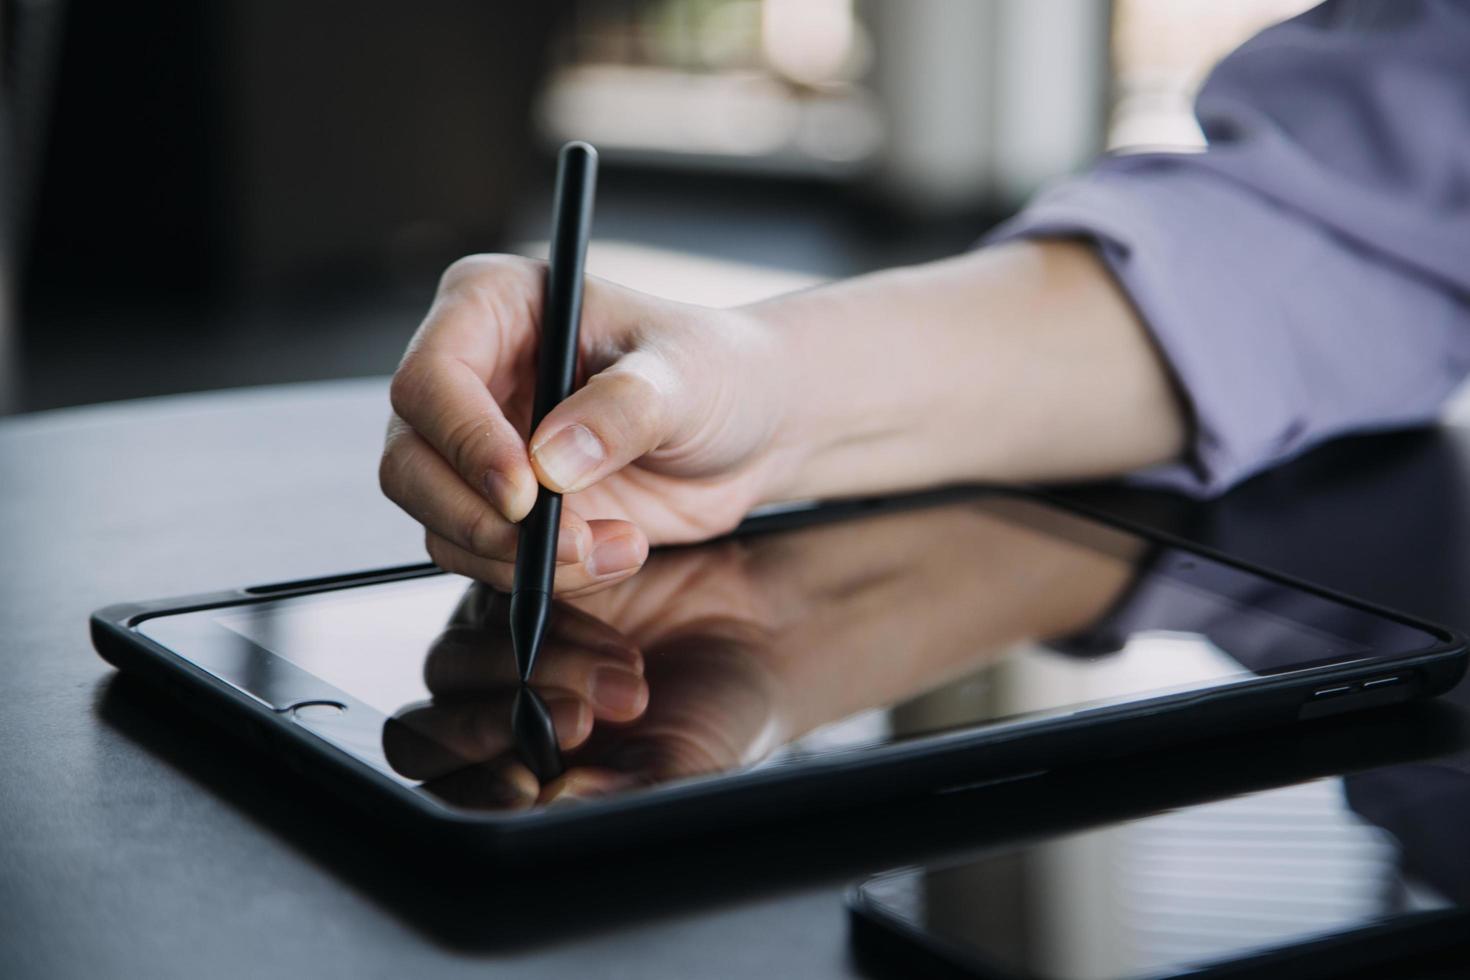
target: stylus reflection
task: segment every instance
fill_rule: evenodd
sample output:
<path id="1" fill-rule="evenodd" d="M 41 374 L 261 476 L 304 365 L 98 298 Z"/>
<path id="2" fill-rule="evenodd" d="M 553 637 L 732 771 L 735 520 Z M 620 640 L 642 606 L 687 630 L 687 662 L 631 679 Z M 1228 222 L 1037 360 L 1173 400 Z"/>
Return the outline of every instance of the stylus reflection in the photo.
<path id="1" fill-rule="evenodd" d="M 435 640 L 424 659 L 423 677 L 433 699 L 402 708 L 383 729 L 383 747 L 386 758 L 398 773 L 418 781 L 450 801 L 473 807 L 516 808 L 532 805 L 541 793 L 542 785 L 560 775 L 560 752 L 587 741 L 594 724 L 634 720 L 648 702 L 641 654 L 626 638 L 604 623 L 569 606 L 558 605 L 532 677 L 534 711 L 515 711 L 522 688 L 508 633 L 509 597 L 486 587 L 476 585 L 466 591 L 445 629 Z M 611 687 L 626 693 L 617 705 L 597 692 Z"/>
<path id="2" fill-rule="evenodd" d="M 541 782 L 546 783 L 557 779 L 564 771 L 553 720 L 544 701 L 529 684 L 522 684 L 515 694 L 511 714 L 512 742 L 521 760 Z"/>
<path id="3" fill-rule="evenodd" d="M 1071 633 L 1098 617 L 1133 578 L 1131 554 L 1087 548 L 973 508 L 957 507 L 888 515 L 856 524 L 834 524 L 656 554 L 635 579 L 600 594 L 557 605 L 532 683 L 546 703 L 567 770 L 552 780 L 537 780 L 512 741 L 511 711 L 517 686 L 507 635 L 506 597 L 480 585 L 471 588 L 425 660 L 425 680 L 434 700 L 400 712 L 384 733 L 385 752 L 395 769 L 448 800 L 465 806 L 511 808 L 586 797 L 755 764 L 786 750 L 789 742 L 832 722 L 910 701 L 871 721 L 879 738 L 907 730 L 931 730 L 961 721 L 941 693 L 917 703 L 911 699 L 982 667 L 993 654 L 1019 641 Z"/>

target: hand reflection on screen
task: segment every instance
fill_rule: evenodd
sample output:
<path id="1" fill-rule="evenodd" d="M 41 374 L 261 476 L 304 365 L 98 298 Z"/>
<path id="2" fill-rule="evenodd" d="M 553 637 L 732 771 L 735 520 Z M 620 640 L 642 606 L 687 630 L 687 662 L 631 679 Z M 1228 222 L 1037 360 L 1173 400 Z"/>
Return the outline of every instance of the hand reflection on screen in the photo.
<path id="1" fill-rule="evenodd" d="M 568 771 L 544 787 L 515 759 L 509 743 L 509 707 L 514 691 L 514 668 L 504 624 L 505 598 L 480 585 L 471 588 L 450 626 L 430 652 L 425 675 L 434 700 L 402 712 L 383 734 L 389 760 L 403 775 L 425 780 L 434 792 L 463 805 L 513 807 L 590 796 L 753 764 L 807 731 L 863 710 L 901 702 L 979 668 L 990 654 L 1020 641 L 1072 633 L 1102 613 L 1132 577 L 1130 558 L 1092 550 L 999 518 L 979 507 L 944 507 L 659 552 L 628 583 L 560 606 L 533 681 L 552 707 Z M 615 717 L 592 709 L 587 679 L 610 658 L 638 666 L 648 686 L 646 705 Z"/>
<path id="2" fill-rule="evenodd" d="M 508 596 L 481 585 L 469 587 L 448 623 L 425 656 L 424 681 L 434 699 L 404 708 L 385 726 L 383 741 L 386 758 L 399 774 L 424 781 L 441 796 L 468 804 L 513 807 L 531 804 L 539 791 L 535 778 L 515 757 L 511 740 L 511 708 L 520 682 L 508 632 Z M 576 609 L 561 605 L 552 621 L 531 679 L 551 715 L 562 751 L 584 744 L 596 723 L 626 722 L 641 714 L 649 698 L 642 655 L 627 638 L 603 622 Z"/>

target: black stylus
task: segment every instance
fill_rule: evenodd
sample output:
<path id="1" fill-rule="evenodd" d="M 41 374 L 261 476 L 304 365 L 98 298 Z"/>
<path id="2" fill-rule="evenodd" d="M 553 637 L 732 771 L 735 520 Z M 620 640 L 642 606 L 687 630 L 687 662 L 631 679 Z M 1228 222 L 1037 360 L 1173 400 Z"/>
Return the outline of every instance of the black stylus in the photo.
<path id="1" fill-rule="evenodd" d="M 537 376 L 530 432 L 534 433 L 548 413 L 572 393 L 576 369 L 586 247 L 589 239 L 597 169 L 597 152 L 586 142 L 570 142 L 560 150 L 553 214 L 553 224 L 537 363 Z M 550 615 L 562 496 L 540 485 L 535 505 L 520 526 L 510 610 L 511 640 L 522 682 L 529 681 Z"/>

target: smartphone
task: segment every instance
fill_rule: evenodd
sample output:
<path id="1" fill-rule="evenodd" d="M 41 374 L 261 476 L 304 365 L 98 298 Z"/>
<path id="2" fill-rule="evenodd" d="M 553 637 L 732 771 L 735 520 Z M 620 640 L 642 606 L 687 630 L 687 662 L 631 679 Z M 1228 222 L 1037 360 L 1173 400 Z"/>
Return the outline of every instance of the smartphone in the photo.
<path id="1" fill-rule="evenodd" d="M 1019 492 L 974 488 L 768 514 L 718 542 L 656 550 L 640 573 L 611 589 L 558 605 L 532 682 L 552 709 L 566 773 L 543 785 L 519 761 L 509 716 L 517 687 L 504 594 L 426 565 L 110 607 L 92 617 L 93 642 L 107 660 L 176 694 L 206 722 L 229 727 L 294 769 L 421 836 L 509 862 L 560 857 L 1002 778 L 1185 740 L 1425 698 L 1450 688 L 1465 671 L 1465 643 L 1452 632 Z M 596 684 L 612 670 L 644 707 L 618 715 L 602 710 Z"/>
<path id="2" fill-rule="evenodd" d="M 858 885 L 848 896 L 852 940 L 863 961 L 878 975 L 972 977 L 987 980 L 1149 980 L 1331 976 L 1465 944 L 1470 915 L 1466 903 L 1470 880 L 1445 869 L 1463 870 L 1459 832 L 1405 835 L 1409 848 L 1387 824 L 1403 820 L 1403 777 L 1442 780 L 1432 766 L 1405 767 L 1310 782 L 1177 810 L 937 864 L 882 873 Z M 1460 771 L 1461 799 L 1470 795 L 1470 774 Z"/>

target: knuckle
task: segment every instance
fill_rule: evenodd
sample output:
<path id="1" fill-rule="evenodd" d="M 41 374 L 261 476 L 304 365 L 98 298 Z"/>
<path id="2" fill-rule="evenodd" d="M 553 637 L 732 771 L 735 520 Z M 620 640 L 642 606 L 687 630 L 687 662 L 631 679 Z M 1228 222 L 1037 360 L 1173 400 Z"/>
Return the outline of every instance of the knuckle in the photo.
<path id="1" fill-rule="evenodd" d="M 444 571 L 478 580 L 500 589 L 509 589 L 513 576 L 513 568 L 508 564 L 492 560 L 478 559 L 430 529 L 425 536 L 426 550 L 431 561 Z"/>
<path id="2" fill-rule="evenodd" d="M 484 447 L 490 442 L 487 438 L 493 431 L 489 420 L 483 417 L 473 417 L 453 425 L 446 434 L 446 450 L 452 466 L 477 490 L 482 486 L 482 478 L 488 467 L 488 460 L 482 460 Z"/>
<path id="3" fill-rule="evenodd" d="M 414 450 L 414 443 L 418 437 L 404 424 L 396 421 L 390 426 L 378 464 L 378 478 L 380 489 L 387 498 L 408 510 L 408 502 L 411 496 L 410 468 Z"/>
<path id="4" fill-rule="evenodd" d="M 431 531 L 427 531 L 425 535 L 425 545 L 427 553 L 431 561 L 445 571 L 457 572 L 454 552 L 447 546 L 447 542 Z"/>
<path id="5" fill-rule="evenodd" d="M 461 545 L 470 552 L 479 556 L 492 558 L 498 557 L 508 544 L 505 523 L 487 507 L 476 506 L 472 508 L 461 529 Z"/>
<path id="6" fill-rule="evenodd" d="M 494 257 L 486 254 L 470 254 L 455 260 L 446 267 L 440 278 L 440 292 L 451 292 L 461 285 L 476 278 L 493 261 Z"/>
<path id="7" fill-rule="evenodd" d="M 399 476 L 400 468 L 395 457 L 395 447 L 390 441 L 385 447 L 380 457 L 378 469 L 378 479 L 381 492 L 392 501 L 399 502 Z"/>
<path id="8" fill-rule="evenodd" d="M 439 290 L 440 294 L 473 291 L 527 275 L 545 264 L 540 261 L 509 254 L 491 253 L 466 255 L 451 263 L 441 276 Z"/>
<path id="9" fill-rule="evenodd" d="M 411 352 L 405 356 L 390 382 L 389 391 L 390 403 L 395 413 L 406 419 L 415 415 L 431 372 L 422 355 Z"/>

